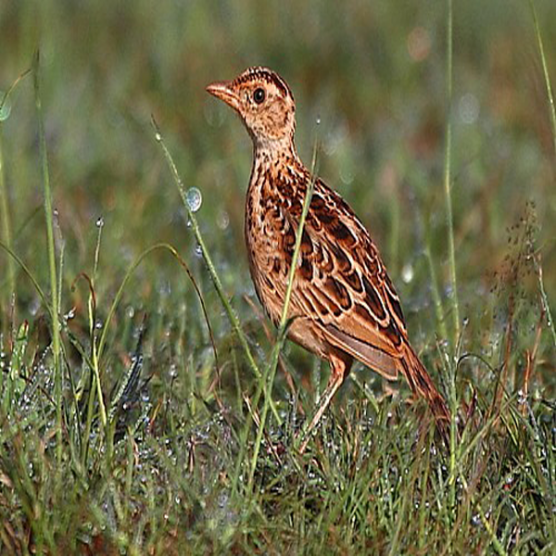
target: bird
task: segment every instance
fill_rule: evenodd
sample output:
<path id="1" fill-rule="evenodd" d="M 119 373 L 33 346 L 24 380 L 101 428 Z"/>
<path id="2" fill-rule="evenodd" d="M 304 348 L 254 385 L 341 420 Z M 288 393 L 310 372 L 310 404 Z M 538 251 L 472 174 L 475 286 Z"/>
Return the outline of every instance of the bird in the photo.
<path id="1" fill-rule="evenodd" d="M 287 337 L 330 364 L 330 374 L 327 386 L 319 400 L 314 416 L 306 430 L 301 452 L 305 450 L 309 438 L 336 393 L 348 376 L 355 359 L 389 380 L 396 380 L 400 374 L 405 378 L 414 396 L 424 398 L 428 403 L 438 429 L 445 438 L 450 415 L 447 405 L 409 341 L 407 329 L 399 298 L 371 235 L 345 200 L 319 177 L 314 177 L 299 157 L 295 144 L 296 106 L 292 92 L 285 80 L 269 68 L 257 66 L 248 68 L 232 80 L 214 82 L 206 87 L 207 92 L 228 105 L 239 115 L 253 142 L 253 163 L 246 197 L 244 230 L 250 272 L 258 298 L 275 326 L 280 322 L 305 196 L 312 186 L 312 195 L 304 224 L 287 317 L 292 320 Z"/>

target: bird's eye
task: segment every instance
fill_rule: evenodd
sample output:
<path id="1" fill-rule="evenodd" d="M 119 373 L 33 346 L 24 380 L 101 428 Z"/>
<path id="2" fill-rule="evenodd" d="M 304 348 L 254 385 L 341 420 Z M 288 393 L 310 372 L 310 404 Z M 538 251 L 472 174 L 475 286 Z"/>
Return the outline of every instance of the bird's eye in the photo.
<path id="1" fill-rule="evenodd" d="M 263 88 L 258 88 L 254 91 L 253 96 L 253 100 L 254 98 L 255 103 L 260 104 L 265 100 L 265 92 Z"/>

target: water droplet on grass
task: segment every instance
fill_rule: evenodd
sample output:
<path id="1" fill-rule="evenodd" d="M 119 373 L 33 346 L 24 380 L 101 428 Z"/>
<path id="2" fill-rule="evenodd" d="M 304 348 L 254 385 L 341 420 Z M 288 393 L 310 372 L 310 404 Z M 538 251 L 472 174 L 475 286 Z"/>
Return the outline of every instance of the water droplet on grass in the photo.
<path id="1" fill-rule="evenodd" d="M 229 224 L 229 216 L 227 212 L 225 211 L 221 211 L 218 216 L 217 219 L 217 223 L 218 227 L 222 230 L 226 230 L 228 228 Z"/>
<path id="2" fill-rule="evenodd" d="M 413 266 L 409 263 L 408 263 L 403 266 L 402 271 L 402 279 L 405 283 L 409 283 L 413 280 L 414 276 L 414 270 Z"/>
<path id="3" fill-rule="evenodd" d="M 64 315 L 64 320 L 68 321 L 73 319 L 75 317 L 76 313 L 76 308 L 74 307 Z"/>
<path id="4" fill-rule="evenodd" d="M 99 228 L 102 228 L 104 225 L 104 219 L 102 216 L 98 218 L 96 222 L 96 226 Z"/>
<path id="5" fill-rule="evenodd" d="M 195 187 L 188 188 L 186 195 L 186 200 L 190 210 L 193 212 L 197 212 L 201 206 L 202 202 L 202 195 L 199 189 Z"/>

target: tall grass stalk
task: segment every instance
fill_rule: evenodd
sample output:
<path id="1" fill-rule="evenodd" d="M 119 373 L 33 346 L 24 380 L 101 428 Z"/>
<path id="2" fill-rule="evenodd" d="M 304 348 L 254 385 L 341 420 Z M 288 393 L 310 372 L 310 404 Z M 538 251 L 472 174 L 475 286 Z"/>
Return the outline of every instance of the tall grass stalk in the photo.
<path id="1" fill-rule="evenodd" d="M 100 362 L 99 345 L 97 342 L 97 322 L 95 292 L 95 284 L 97 275 L 101 241 L 102 235 L 102 225 L 98 225 L 98 231 L 94 259 L 93 275 L 91 283 L 88 302 L 89 322 L 89 330 L 91 341 L 91 360 L 93 367 L 93 381 L 96 388 L 91 389 L 96 389 L 101 421 L 103 428 L 107 426 L 107 414 L 102 391 L 100 372 Z M 106 330 L 106 326 L 103 328 Z"/>
<path id="2" fill-rule="evenodd" d="M 444 183 L 446 206 L 446 223 L 448 231 L 449 253 L 449 264 L 452 288 L 452 308 L 454 332 L 453 346 L 454 354 L 457 350 L 460 334 L 458 298 L 454 238 L 454 230 L 451 193 L 452 119 L 453 73 L 453 0 L 447 0 L 447 11 L 446 78 L 447 103 L 445 149 L 444 158 Z M 451 361 L 450 385 L 449 398 L 451 413 L 450 440 L 450 473 L 454 473 L 456 465 L 457 433 L 457 422 L 456 365 Z M 456 485 L 454 480 L 449 486 L 449 496 L 450 512 L 452 512 L 452 519 L 455 519 L 456 497 Z"/>
<path id="3" fill-rule="evenodd" d="M 447 0 L 447 19 L 446 70 L 446 103 L 447 107 L 446 120 L 444 162 L 444 174 L 443 178 L 446 207 L 446 223 L 448 235 L 449 263 L 450 278 L 452 290 L 451 296 L 454 333 L 454 338 L 453 342 L 454 350 L 459 338 L 460 328 L 455 253 L 453 216 L 451 190 L 452 183 L 451 167 L 452 145 L 452 108 L 453 86 L 453 0 Z"/>
<path id="4" fill-rule="evenodd" d="M 40 63 L 40 58 L 38 50 L 34 60 L 33 69 L 35 100 L 38 118 L 39 136 L 39 143 L 41 170 L 44 194 L 44 205 L 47 239 L 47 252 L 50 278 L 51 296 L 52 336 L 52 346 L 55 375 L 54 380 L 55 388 L 57 453 L 58 461 L 62 459 L 62 419 L 63 415 L 62 406 L 62 371 L 60 329 L 60 324 L 58 314 L 58 287 L 54 233 L 52 196 L 49 178 L 49 173 L 44 124 L 40 91 L 40 77 L 39 73 Z"/>
<path id="5" fill-rule="evenodd" d="M 535 32 L 537 40 L 542 64 L 543 72 L 549 105 L 549 111 L 551 119 L 553 138 L 554 153 L 556 157 L 556 111 L 554 99 L 552 91 L 551 83 L 547 65 L 545 51 L 539 26 L 534 0 L 529 0 L 535 28 Z"/>
<path id="6" fill-rule="evenodd" d="M 172 156 L 166 146 L 163 137 L 156 121 L 152 117 L 152 124 L 155 130 L 155 139 L 160 144 L 188 215 L 189 221 L 196 240 L 206 264 L 210 275 L 218 295 L 223 305 L 229 320 L 238 338 L 252 370 L 258 380 L 262 385 L 266 396 L 269 395 L 261 372 L 254 358 L 248 343 L 247 338 L 241 327 L 241 323 L 237 314 L 233 308 L 225 292 L 211 257 L 199 228 L 197 220 L 188 202 L 185 189 Z M 271 408 L 276 419 L 280 424 L 281 420 L 273 400 L 271 400 Z"/>
<path id="7" fill-rule="evenodd" d="M 248 485 L 248 489 L 251 490 L 259 452 L 271 398 L 271 393 L 278 365 L 279 356 L 285 340 L 288 328 L 291 322 L 288 318 L 288 311 L 292 293 L 303 234 L 306 219 L 310 205 L 316 179 L 317 163 L 318 140 L 315 140 L 311 166 L 311 180 L 307 189 L 304 200 L 302 213 L 299 221 L 291 264 L 289 271 L 287 287 L 276 342 L 273 349 L 270 362 L 266 369 L 264 380 L 270 395 L 265 398 L 254 447 Z"/>

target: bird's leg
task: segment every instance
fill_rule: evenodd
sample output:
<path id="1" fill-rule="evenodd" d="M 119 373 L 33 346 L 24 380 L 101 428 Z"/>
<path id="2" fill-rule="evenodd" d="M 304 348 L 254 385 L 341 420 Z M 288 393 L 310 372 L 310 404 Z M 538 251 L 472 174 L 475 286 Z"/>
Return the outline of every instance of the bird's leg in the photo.
<path id="1" fill-rule="evenodd" d="M 302 442 L 299 449 L 300 453 L 304 452 L 312 432 L 319 422 L 322 416 L 328 407 L 335 394 L 342 384 L 347 376 L 353 359 L 342 354 L 342 357 L 334 356 L 330 358 L 330 365 L 331 369 L 330 376 L 327 386 L 320 399 L 318 404 L 318 408 L 311 421 L 308 427 L 303 430 L 301 434 Z"/>

